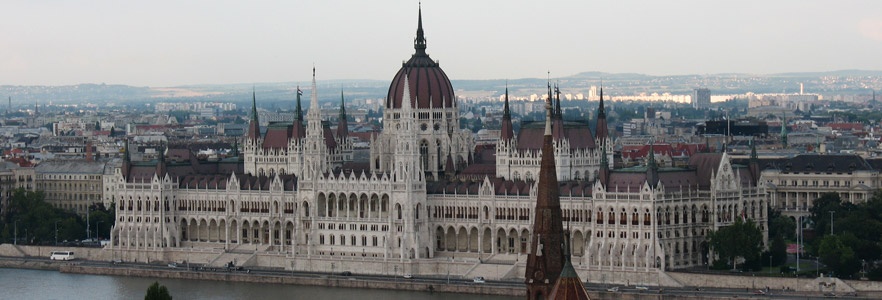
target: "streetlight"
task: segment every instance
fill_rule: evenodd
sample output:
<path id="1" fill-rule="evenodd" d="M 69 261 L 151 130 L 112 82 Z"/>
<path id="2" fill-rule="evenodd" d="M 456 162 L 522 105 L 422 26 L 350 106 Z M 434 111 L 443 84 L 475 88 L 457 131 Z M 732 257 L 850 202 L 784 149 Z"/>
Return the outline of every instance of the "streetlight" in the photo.
<path id="1" fill-rule="evenodd" d="M 58 244 L 57 240 L 58 236 L 58 228 L 57 223 L 58 225 L 59 220 L 56 220 L 55 223 L 55 243 L 56 247 Z"/>
<path id="2" fill-rule="evenodd" d="M 14 223 L 14 245 L 17 245 L 17 223 L 21 220 L 16 220 Z"/>

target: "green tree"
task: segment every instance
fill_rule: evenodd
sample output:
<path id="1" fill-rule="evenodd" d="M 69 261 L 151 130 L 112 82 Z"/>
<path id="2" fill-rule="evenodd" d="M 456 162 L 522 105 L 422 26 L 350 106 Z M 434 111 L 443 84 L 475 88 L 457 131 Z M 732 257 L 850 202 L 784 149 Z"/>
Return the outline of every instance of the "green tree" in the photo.
<path id="1" fill-rule="evenodd" d="M 860 269 L 860 263 L 851 247 L 845 245 L 839 237 L 835 235 L 826 235 L 821 240 L 819 248 L 818 247 L 819 260 L 827 266 L 830 270 L 834 272 L 840 277 L 849 277 Z"/>
<path id="2" fill-rule="evenodd" d="M 721 228 L 716 231 L 712 231 L 707 235 L 711 246 L 721 259 L 727 259 L 735 268 L 736 259 L 740 257 L 749 262 L 759 260 L 761 252 L 762 233 L 754 222 L 749 219 L 745 222 L 740 218 L 736 218 L 735 224 Z"/>
<path id="3" fill-rule="evenodd" d="M 770 254 L 772 257 L 772 261 L 773 265 L 778 265 L 786 262 L 787 256 L 787 246 L 782 235 L 776 235 L 770 246 Z"/>
<path id="4" fill-rule="evenodd" d="M 170 295 L 168 289 L 164 285 L 160 285 L 158 282 L 154 282 L 151 286 L 148 287 L 144 300 L 171 300 L 172 296 Z"/>
<path id="5" fill-rule="evenodd" d="M 796 222 L 789 217 L 783 216 L 779 214 L 775 217 L 769 219 L 769 236 L 772 237 L 782 236 L 782 238 L 787 239 L 793 239 L 795 234 L 796 228 Z"/>
<path id="6" fill-rule="evenodd" d="M 41 191 L 33 192 L 17 189 L 13 193 L 1 218 L 4 224 L 2 232 L 2 240 L 9 240 L 16 235 L 16 221 L 18 231 L 19 243 L 53 244 L 56 237 L 56 223 L 57 225 L 58 241 L 69 240 L 78 240 L 85 237 L 85 229 L 83 220 L 77 215 L 55 207 L 44 201 L 44 195 Z"/>

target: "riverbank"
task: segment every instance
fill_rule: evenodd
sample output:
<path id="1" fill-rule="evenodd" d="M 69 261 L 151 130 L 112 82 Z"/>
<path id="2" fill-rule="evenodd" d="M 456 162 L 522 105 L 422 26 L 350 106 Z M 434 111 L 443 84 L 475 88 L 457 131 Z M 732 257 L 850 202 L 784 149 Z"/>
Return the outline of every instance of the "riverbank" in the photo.
<path id="1" fill-rule="evenodd" d="M 497 295 L 509 297 L 522 297 L 525 293 L 521 265 L 503 266 L 496 273 L 481 264 L 472 264 L 462 261 L 443 260 L 410 262 L 339 259 L 324 257 L 302 258 L 269 253 L 212 252 L 201 249 L 178 248 L 172 249 L 126 251 L 97 248 L 81 248 L 13 245 L 3 244 L 0 248 L 0 267 L 60 271 L 64 273 L 159 278 L 170 278 L 251 283 L 286 284 L 291 285 L 449 293 L 477 295 Z M 641 294 L 640 299 L 655 299 L 651 294 L 678 294 L 682 296 L 712 297 L 716 294 L 726 295 L 719 298 L 750 295 L 759 289 L 769 288 L 774 292 L 801 297 L 819 296 L 828 293 L 854 293 L 863 297 L 882 297 L 882 282 L 843 280 L 835 278 L 797 278 L 746 276 L 693 272 L 640 272 L 632 270 L 611 271 L 582 269 L 577 271 L 586 281 L 586 288 L 593 294 L 592 298 L 617 298 L 631 294 Z M 49 253 L 57 250 L 75 250 L 78 259 L 71 262 L 53 262 L 48 260 Z M 251 271 L 251 273 L 218 271 L 229 261 L 238 261 L 237 266 Z M 167 268 L 166 263 L 187 261 L 193 264 L 193 268 Z M 475 284 L 470 278 L 481 275 L 487 279 L 487 283 Z M 385 271 L 379 272 L 369 264 L 384 264 Z M 504 274 L 499 279 L 482 273 Z M 606 292 L 611 287 L 619 287 L 619 292 Z M 413 279 L 404 279 L 402 274 L 413 274 Z M 353 276 L 339 276 L 349 270 Z M 649 287 L 637 289 L 637 285 Z"/>
<path id="2" fill-rule="evenodd" d="M 294 285 L 334 287 L 347 288 L 378 289 L 467 294 L 510 296 L 526 296 L 526 291 L 524 287 L 507 287 L 479 284 L 442 284 L 422 282 L 410 280 L 388 281 L 361 279 L 356 276 L 340 276 L 306 277 L 287 275 L 273 275 L 257 273 L 214 271 L 160 270 L 152 269 L 105 267 L 72 264 L 60 266 L 59 271 L 65 273 L 124 276 L 150 277 L 157 278 L 182 279 L 260 283 Z"/>

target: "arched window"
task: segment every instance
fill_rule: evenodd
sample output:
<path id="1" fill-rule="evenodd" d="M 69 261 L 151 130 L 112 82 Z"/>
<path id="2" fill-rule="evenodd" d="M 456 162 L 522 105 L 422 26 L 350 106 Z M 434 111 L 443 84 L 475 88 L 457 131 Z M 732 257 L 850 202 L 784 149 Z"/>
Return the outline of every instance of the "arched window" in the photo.
<path id="1" fill-rule="evenodd" d="M 429 162 L 428 153 L 428 144 L 426 140 L 422 140 L 420 143 L 420 156 L 422 164 L 422 168 L 424 171 L 429 170 L 428 167 L 428 160 Z"/>

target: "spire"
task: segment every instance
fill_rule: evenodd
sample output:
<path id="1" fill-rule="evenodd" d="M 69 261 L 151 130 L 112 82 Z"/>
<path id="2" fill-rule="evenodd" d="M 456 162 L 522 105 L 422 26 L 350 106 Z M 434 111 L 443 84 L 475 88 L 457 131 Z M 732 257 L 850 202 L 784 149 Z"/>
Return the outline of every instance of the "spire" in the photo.
<path id="1" fill-rule="evenodd" d="M 509 106 L 509 93 L 507 84 L 506 80 L 504 105 L 503 116 L 504 119 L 511 119 L 510 111 Z"/>
<path id="2" fill-rule="evenodd" d="M 347 117 L 345 109 L 345 101 L 343 95 L 343 91 L 341 88 L 341 102 L 339 115 L 338 120 L 337 134 L 337 138 L 342 140 L 344 138 L 348 135 L 348 124 Z"/>
<path id="3" fill-rule="evenodd" d="M 511 140 L 514 137 L 510 111 L 509 106 L 509 95 L 508 90 L 507 83 L 506 81 L 503 115 L 502 125 L 501 132 L 501 139 L 505 141 Z"/>
<path id="4" fill-rule="evenodd" d="M 249 123 L 249 130 L 248 135 L 249 139 L 256 142 L 260 136 L 260 131 L 259 124 L 258 115 L 256 107 L 256 92 L 253 86 L 253 101 L 252 106 L 251 119 Z"/>
<path id="5" fill-rule="evenodd" d="M 294 121 L 301 121 L 302 123 L 303 116 L 302 111 L 301 100 L 302 92 L 298 84 L 296 92 L 296 104 L 294 114 Z"/>
<path id="6" fill-rule="evenodd" d="M 551 126 L 553 116 L 552 111 L 553 111 L 552 106 L 552 102 L 550 84 L 549 87 L 549 92 L 548 96 L 549 96 L 546 102 L 546 113 L 545 130 L 544 135 L 547 136 L 551 136 L 552 134 L 552 124 Z"/>
<path id="7" fill-rule="evenodd" d="M 748 165 L 750 174 L 754 184 L 756 184 L 759 182 L 760 172 L 759 163 L 756 150 L 755 140 L 751 137 L 750 143 L 751 151 Z"/>
<path id="8" fill-rule="evenodd" d="M 253 99 L 251 116 L 251 120 L 255 122 L 258 122 L 258 115 L 256 107 L 256 91 L 254 85 L 253 87 Z"/>
<path id="9" fill-rule="evenodd" d="M 602 145 L 601 148 L 601 159 L 599 177 L 595 180 L 599 180 L 604 185 L 604 189 L 608 187 L 608 182 L 610 170 L 609 167 L 609 163 L 607 155 L 606 147 Z"/>
<path id="10" fill-rule="evenodd" d="M 317 98 L 317 88 L 315 71 L 315 67 L 313 67 L 312 86 L 311 96 L 310 111 L 314 111 L 319 113 L 320 116 L 320 110 L 319 104 Z"/>
<path id="11" fill-rule="evenodd" d="M 128 139 L 125 139 L 124 146 L 124 157 L 121 168 L 121 172 L 124 177 L 124 178 L 129 179 L 129 172 L 131 164 L 131 159 L 129 151 L 129 146 Z"/>
<path id="12" fill-rule="evenodd" d="M 600 93 L 599 91 L 600 97 L 599 101 L 598 114 L 598 119 L 602 118 L 606 119 L 604 102 L 603 93 L 603 89 L 602 82 L 601 80 Z"/>
<path id="13" fill-rule="evenodd" d="M 559 87 L 557 83 L 556 82 L 554 87 L 555 99 L 555 117 L 558 119 L 562 119 L 561 101 L 560 97 L 561 91 L 560 93 Z"/>
<path id="14" fill-rule="evenodd" d="M 421 4 L 420 2 L 418 13 L 418 26 L 416 34 L 416 37 L 414 41 L 414 46 L 417 55 L 426 55 L 425 48 L 426 50 L 426 41 L 422 25 L 421 8 Z"/>
<path id="15" fill-rule="evenodd" d="M 653 143 L 654 145 L 654 140 L 650 142 L 649 154 L 647 166 L 647 174 L 646 179 L 649 184 L 651 188 L 655 188 L 659 181 L 658 170 L 658 166 L 655 159 L 654 152 Z"/>
<path id="16" fill-rule="evenodd" d="M 555 164 L 551 117 L 552 105 L 549 97 L 546 107 L 546 128 L 543 140 L 540 170 L 538 176 L 535 216 L 533 226 L 532 241 L 528 255 L 525 277 L 525 283 L 527 287 L 527 299 L 539 299 L 549 295 L 563 268 L 565 261 L 563 249 L 563 233 L 562 214 L 560 204 L 560 193 Z"/>
<path id="17" fill-rule="evenodd" d="M 605 144 L 609 134 L 608 130 L 608 126 L 605 112 L 605 108 L 604 104 L 603 93 L 602 81 L 601 80 L 600 94 L 599 107 L 598 105 L 597 123 L 595 129 L 595 136 L 599 142 L 602 147 Z"/>

